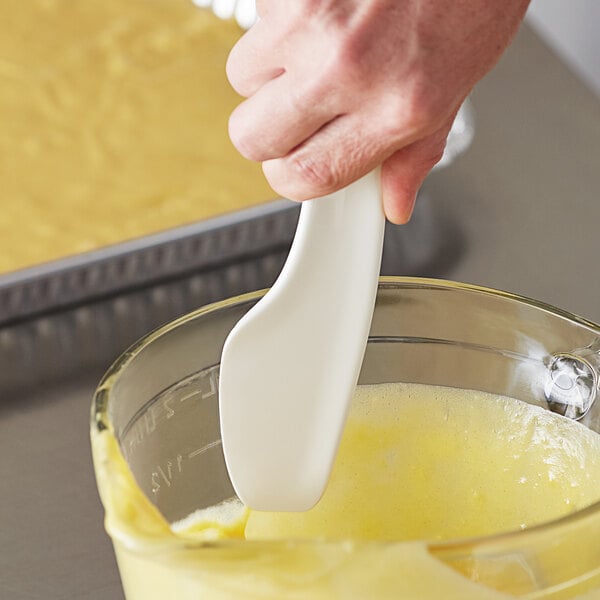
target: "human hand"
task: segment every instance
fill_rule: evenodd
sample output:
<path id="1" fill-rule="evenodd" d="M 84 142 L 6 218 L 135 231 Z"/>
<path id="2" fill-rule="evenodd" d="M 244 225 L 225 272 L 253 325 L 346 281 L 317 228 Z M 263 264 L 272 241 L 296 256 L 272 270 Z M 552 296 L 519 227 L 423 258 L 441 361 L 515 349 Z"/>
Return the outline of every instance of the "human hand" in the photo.
<path id="1" fill-rule="evenodd" d="M 231 139 L 241 154 L 250 159 L 263 162 L 263 170 L 274 191 L 296 201 L 321 196 L 344 187 L 380 164 L 385 215 L 394 223 L 405 223 L 410 217 L 418 189 L 426 175 L 442 156 L 447 136 L 459 107 L 476 82 L 491 69 L 512 38 L 526 10 L 527 0 L 296 0 L 257 0 L 260 20 L 242 37 L 231 52 L 227 66 L 228 77 L 235 90 L 247 99 L 232 113 L 229 125 Z"/>

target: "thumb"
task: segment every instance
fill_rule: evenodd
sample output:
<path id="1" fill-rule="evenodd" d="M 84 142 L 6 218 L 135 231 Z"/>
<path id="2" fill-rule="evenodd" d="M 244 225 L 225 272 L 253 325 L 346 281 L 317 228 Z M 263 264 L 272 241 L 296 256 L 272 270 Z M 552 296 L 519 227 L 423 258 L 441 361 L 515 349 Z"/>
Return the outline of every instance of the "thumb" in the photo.
<path id="1" fill-rule="evenodd" d="M 394 224 L 404 224 L 408 222 L 413 211 L 417 193 L 425 178 L 434 166 L 442 157 L 448 134 L 454 120 L 454 115 L 445 124 L 433 133 L 402 148 L 391 155 L 382 163 L 381 179 L 384 211 L 388 219 Z"/>

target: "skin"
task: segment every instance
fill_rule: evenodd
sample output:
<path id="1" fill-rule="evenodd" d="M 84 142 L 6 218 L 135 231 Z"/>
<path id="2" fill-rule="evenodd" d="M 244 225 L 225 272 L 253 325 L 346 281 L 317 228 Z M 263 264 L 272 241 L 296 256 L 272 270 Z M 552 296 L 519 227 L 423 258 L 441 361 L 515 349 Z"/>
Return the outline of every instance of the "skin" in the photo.
<path id="1" fill-rule="evenodd" d="M 267 180 L 278 194 L 298 201 L 327 194 L 345 186 L 381 164 L 384 210 L 389 220 L 400 225 L 410 218 L 418 189 L 443 152 L 446 139 L 460 105 L 474 86 L 495 64 L 518 30 L 529 0 L 262 0 L 256 2 L 260 20 L 239 40 L 228 58 L 227 75 L 234 89 L 246 99 L 232 113 L 229 124 L 230 137 L 242 156 L 262 163 Z"/>

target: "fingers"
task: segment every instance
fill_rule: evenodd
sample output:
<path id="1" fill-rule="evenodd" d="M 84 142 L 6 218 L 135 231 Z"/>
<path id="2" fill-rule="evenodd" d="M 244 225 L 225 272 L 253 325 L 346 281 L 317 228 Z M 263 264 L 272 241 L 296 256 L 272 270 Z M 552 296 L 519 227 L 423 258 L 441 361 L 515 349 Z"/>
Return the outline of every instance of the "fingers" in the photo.
<path id="1" fill-rule="evenodd" d="M 388 219 L 395 224 L 403 224 L 409 221 L 414 208 L 417 193 L 425 178 L 434 166 L 442 157 L 447 137 L 454 119 L 454 115 L 444 125 L 432 134 L 398 150 L 383 162 L 382 166 L 381 177 L 384 211 Z"/>
<path id="2" fill-rule="evenodd" d="M 233 143 L 243 156 L 255 161 L 264 161 L 284 156 L 337 116 L 335 102 L 324 100 L 317 100 L 311 92 L 305 91 L 286 73 L 265 84 L 260 91 L 237 107 L 229 118 L 229 134 Z"/>
<path id="3" fill-rule="evenodd" d="M 382 163 L 382 186 L 384 210 L 388 219 L 397 224 L 407 223 L 412 213 L 417 193 L 424 179 L 443 154 L 447 137 L 455 117 L 456 112 L 431 134 L 424 135 L 418 131 L 410 131 L 406 137 L 390 138 L 390 130 L 376 126 L 377 118 L 362 111 L 339 115 L 335 115 L 321 103 L 292 102 L 290 93 L 272 93 L 270 87 L 287 86 L 285 74 L 268 83 L 263 90 L 242 104 L 234 113 L 230 122 L 230 135 L 244 156 L 263 162 L 264 173 L 272 188 L 280 195 L 295 200 L 303 200 L 328 194 L 351 183 Z M 270 104 L 271 98 L 279 98 L 279 105 Z M 307 105 L 313 108 L 309 111 L 303 110 Z M 260 128 L 252 129 L 258 122 Z"/>
<path id="4" fill-rule="evenodd" d="M 329 122 L 315 134 L 284 157 L 263 162 L 263 170 L 268 181 L 275 191 L 282 196 L 295 200 L 303 200 L 328 194 L 348 184 L 362 176 L 381 163 L 386 156 L 385 137 L 376 130 L 369 127 L 369 121 L 354 113 L 340 116 Z"/>
<path id="5" fill-rule="evenodd" d="M 335 118 L 285 156 L 263 162 L 263 171 L 272 188 L 280 195 L 295 200 L 303 200 L 325 195 L 349 184 L 361 177 L 378 165 L 382 164 L 382 186 L 384 210 L 388 219 L 397 224 L 409 221 L 417 192 L 425 177 L 442 156 L 447 136 L 453 122 L 456 111 L 433 133 L 425 135 L 418 131 L 407 133 L 407 137 L 391 137 L 386 121 L 379 122 L 368 106 L 364 111 L 345 114 Z"/>

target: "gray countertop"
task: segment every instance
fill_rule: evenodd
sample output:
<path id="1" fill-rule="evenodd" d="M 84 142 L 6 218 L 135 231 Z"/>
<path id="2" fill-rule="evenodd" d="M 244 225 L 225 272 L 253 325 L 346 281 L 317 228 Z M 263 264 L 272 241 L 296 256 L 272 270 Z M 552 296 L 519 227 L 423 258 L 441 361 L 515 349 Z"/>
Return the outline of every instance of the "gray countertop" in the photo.
<path id="1" fill-rule="evenodd" d="M 440 248 L 435 261 L 425 262 L 411 274 L 442 277 L 494 287 L 541 299 L 592 320 L 600 321 L 600 286 L 597 231 L 600 223 L 600 102 L 525 28 L 496 68 L 477 88 L 472 97 L 476 120 L 475 140 L 469 151 L 452 165 L 431 175 L 424 188 L 424 200 L 404 232 L 419 253 L 419 245 L 428 244 Z M 123 597 L 110 544 L 102 528 L 102 509 L 95 490 L 88 439 L 88 414 L 93 388 L 110 360 L 105 355 L 79 372 L 58 372 L 54 383 L 24 385 L 0 396 L 0 476 L 2 495 L 0 506 L 0 598 L 8 600 L 117 600 Z M 139 324 L 134 336 L 189 307 L 179 301 L 178 281 L 160 289 L 163 305 L 172 299 L 173 307 Z M 115 341 L 114 355 L 133 340 L 133 332 L 125 336 L 118 323 L 105 320 L 103 326 Z M 18 336 L 33 326 L 48 331 L 49 321 L 0 328 L 0 336 Z M 58 354 L 72 342 L 67 339 L 53 339 L 50 332 L 49 344 Z M 432 218 L 432 239 L 421 239 L 418 228 Z M 142 290 L 135 294 L 138 301 L 158 290 Z M 8 375 L 0 359 L 0 388 Z M 394 262 L 387 261 L 386 272 L 394 272 Z M 56 319 L 74 318 L 67 312 Z M 104 302 L 120 303 L 119 298 Z"/>

